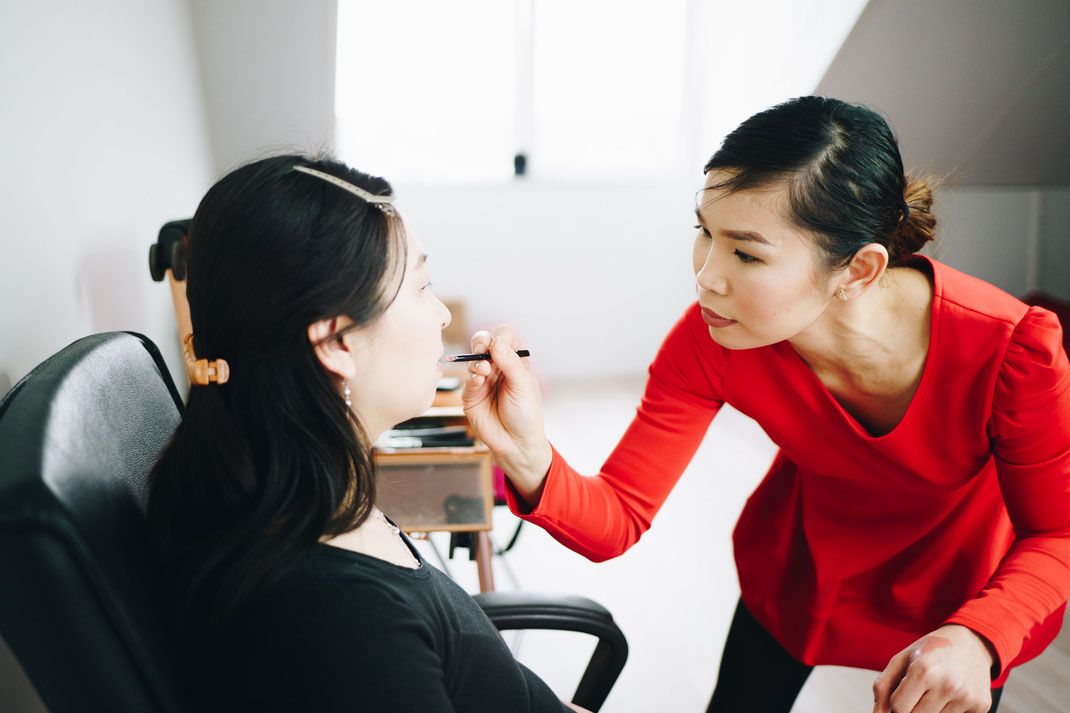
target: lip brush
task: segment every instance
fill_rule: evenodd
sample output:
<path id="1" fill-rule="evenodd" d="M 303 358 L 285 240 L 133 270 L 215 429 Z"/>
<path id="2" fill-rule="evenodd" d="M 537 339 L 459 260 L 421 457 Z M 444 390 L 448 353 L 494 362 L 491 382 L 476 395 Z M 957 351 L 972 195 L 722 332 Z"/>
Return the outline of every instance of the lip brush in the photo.
<path id="1" fill-rule="evenodd" d="M 464 362 L 490 360 L 491 356 L 487 351 L 482 353 L 468 354 L 461 354 L 443 357 L 440 362 Z M 516 350 L 516 354 L 521 357 L 526 357 L 530 356 L 530 351 L 526 349 Z"/>

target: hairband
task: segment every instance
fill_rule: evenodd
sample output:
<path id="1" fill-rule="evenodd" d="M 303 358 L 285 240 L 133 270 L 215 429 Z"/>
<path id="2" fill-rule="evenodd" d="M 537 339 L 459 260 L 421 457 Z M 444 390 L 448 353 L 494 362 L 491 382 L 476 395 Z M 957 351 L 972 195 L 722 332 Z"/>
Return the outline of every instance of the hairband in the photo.
<path id="1" fill-rule="evenodd" d="M 188 333 L 183 339 L 183 355 L 186 372 L 191 384 L 204 386 L 214 382 L 221 384 L 228 382 L 230 372 L 228 363 L 223 359 L 208 360 L 204 359 L 197 359 L 194 353 L 192 343 L 193 333 Z"/>
<path id="2" fill-rule="evenodd" d="M 376 195 L 362 189 L 344 180 L 330 174 L 304 166 L 294 166 L 293 170 L 317 177 L 346 190 L 367 202 L 374 205 L 385 214 L 391 216 L 395 215 L 395 210 L 392 205 L 394 199 L 394 195 Z"/>

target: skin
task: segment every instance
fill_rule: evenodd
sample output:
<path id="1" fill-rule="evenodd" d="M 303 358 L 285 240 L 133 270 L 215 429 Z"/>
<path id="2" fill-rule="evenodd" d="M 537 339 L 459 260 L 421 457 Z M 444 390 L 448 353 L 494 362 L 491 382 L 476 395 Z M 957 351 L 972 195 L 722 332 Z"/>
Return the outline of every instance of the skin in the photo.
<path id="1" fill-rule="evenodd" d="M 709 327 L 710 338 L 727 349 L 750 349 L 787 341 L 850 415 L 874 437 L 891 432 L 902 419 L 919 384 L 928 351 L 932 286 L 927 275 L 910 267 L 889 268 L 887 250 L 876 242 L 862 247 L 843 270 L 824 270 L 813 237 L 788 220 L 786 184 L 728 194 L 712 188 L 726 177 L 712 171 L 699 195 L 692 260 L 700 306 L 732 322 Z M 544 432 L 538 386 L 528 364 L 511 351 L 521 346 L 513 329 L 502 325 L 492 335 L 481 331 L 472 338 L 472 351 L 490 351 L 493 360 L 470 363 L 463 399 L 467 417 L 523 499 L 532 507 L 538 504 L 553 454 Z M 987 641 L 962 625 L 946 625 L 923 637 L 893 658 L 874 683 L 874 713 L 985 713 L 989 708 L 994 651 Z"/>
<path id="2" fill-rule="evenodd" d="M 443 354 L 442 331 L 450 322 L 451 314 L 430 289 L 430 278 L 423 249 L 411 230 L 405 230 L 408 263 L 399 287 L 396 278 L 384 287 L 390 295 L 397 289 L 396 298 L 377 320 L 364 328 L 346 332 L 337 339 L 324 340 L 352 325 L 352 320 L 344 315 L 316 322 L 308 327 L 308 339 L 316 346 L 316 354 L 324 368 L 332 375 L 341 399 L 345 380 L 351 389 L 352 409 L 373 440 L 396 424 L 421 414 L 431 406 L 442 371 L 438 361 Z M 327 541 L 332 545 L 360 552 L 406 567 L 418 566 L 407 547 L 396 538 L 388 524 L 377 518 L 369 518 L 356 529 Z"/>

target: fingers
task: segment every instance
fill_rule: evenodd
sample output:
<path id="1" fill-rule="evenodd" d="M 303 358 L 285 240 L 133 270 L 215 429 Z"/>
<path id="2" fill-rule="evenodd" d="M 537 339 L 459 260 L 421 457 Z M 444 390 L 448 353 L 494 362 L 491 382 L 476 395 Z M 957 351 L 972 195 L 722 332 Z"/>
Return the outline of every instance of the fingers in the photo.
<path id="1" fill-rule="evenodd" d="M 521 346 L 516 332 L 509 325 L 499 325 L 494 331 L 493 336 L 485 330 L 478 331 L 472 336 L 471 345 L 472 353 L 490 352 L 494 366 L 498 367 L 510 380 L 518 378 L 520 374 L 519 369 L 530 370 L 529 363 L 516 355 L 515 350 Z M 491 375 L 493 370 L 490 362 L 470 362 L 468 369 L 470 378 L 476 375 L 486 377 Z M 478 379 L 474 380 L 479 383 Z"/>
<path id="2" fill-rule="evenodd" d="M 472 353 L 480 353 L 486 351 L 492 339 L 499 338 L 509 345 L 514 348 L 519 348 L 519 342 L 518 337 L 514 329 L 507 325 L 501 325 L 495 328 L 493 335 L 485 330 L 481 330 L 474 333 L 471 339 Z"/>
<path id="3" fill-rule="evenodd" d="M 471 340 L 471 349 L 472 353 L 481 353 L 488 350 L 487 349 L 491 340 L 491 335 L 485 330 L 480 330 L 473 334 Z"/>
<path id="4" fill-rule="evenodd" d="M 486 384 L 492 370 L 490 363 L 483 361 L 468 362 L 468 373 L 465 384 L 465 392 L 466 400 L 477 400 L 483 396 L 479 389 Z M 492 336 L 485 330 L 480 330 L 473 334 L 471 340 L 471 353 L 477 353 L 487 352 Z"/>
<path id="5" fill-rule="evenodd" d="M 991 697 L 988 689 L 982 689 L 978 694 L 940 670 L 940 666 L 915 656 L 916 652 L 908 650 L 894 659 L 874 683 L 875 713 L 985 713 L 991 707 Z M 905 662 L 896 661 L 905 655 Z"/>
<path id="6" fill-rule="evenodd" d="M 874 703 L 873 713 L 892 713 L 891 699 L 905 673 L 909 660 L 909 649 L 898 654 L 890 660 L 888 665 L 878 676 L 873 685 Z M 911 710 L 907 707 L 906 712 Z M 897 708 L 896 713 L 900 713 Z"/>
<path id="7" fill-rule="evenodd" d="M 889 709 L 895 713 L 939 713 L 941 705 L 933 709 L 931 703 L 927 706 L 923 701 L 926 697 L 931 698 L 930 692 L 925 684 L 924 677 L 914 674 L 913 669 L 909 669 L 889 697 Z"/>
<path id="8" fill-rule="evenodd" d="M 487 382 L 486 376 L 481 374 L 475 373 L 470 370 L 465 382 L 464 389 L 462 393 L 462 401 L 467 404 L 481 400 L 485 394 L 483 389 Z"/>

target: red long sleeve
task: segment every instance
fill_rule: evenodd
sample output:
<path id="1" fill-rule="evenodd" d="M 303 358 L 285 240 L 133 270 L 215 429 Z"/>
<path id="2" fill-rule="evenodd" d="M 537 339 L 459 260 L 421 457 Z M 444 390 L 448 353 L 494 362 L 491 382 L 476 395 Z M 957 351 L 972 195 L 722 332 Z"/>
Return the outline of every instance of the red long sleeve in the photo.
<path id="1" fill-rule="evenodd" d="M 987 584 L 975 598 L 965 603 L 948 621 L 970 627 L 993 642 L 1001 662 L 1011 662 L 1018 658 L 1032 631 L 1043 624 L 1066 601 L 1070 586 L 1070 367 L 1061 343 L 1062 329 L 1052 313 L 1032 308 L 1017 326 L 1009 344 L 997 381 L 989 430 L 1000 488 L 1014 529 L 1015 540 Z M 1026 660 L 1039 653 L 1035 645 L 1026 648 Z"/>
<path id="2" fill-rule="evenodd" d="M 946 622 L 962 623 L 991 640 L 1004 672 L 1040 652 L 1058 632 L 1070 585 L 1070 372 L 1056 319 L 1043 309 L 1029 308 L 994 287 L 927 259 L 934 281 L 929 352 L 918 389 L 902 421 L 889 433 L 873 437 L 845 411 L 786 342 L 739 352 L 723 349 L 712 340 L 694 304 L 668 335 L 650 369 L 649 383 L 632 424 L 597 476 L 581 477 L 556 452 L 539 505 L 528 513 L 512 492 L 509 506 L 571 548 L 597 562 L 618 555 L 638 540 L 695 452 L 720 404 L 728 403 L 757 421 L 781 451 L 744 508 L 733 536 L 742 597 L 751 612 L 795 656 L 805 662 L 881 669 L 900 649 Z"/>

